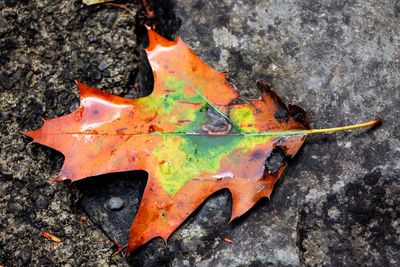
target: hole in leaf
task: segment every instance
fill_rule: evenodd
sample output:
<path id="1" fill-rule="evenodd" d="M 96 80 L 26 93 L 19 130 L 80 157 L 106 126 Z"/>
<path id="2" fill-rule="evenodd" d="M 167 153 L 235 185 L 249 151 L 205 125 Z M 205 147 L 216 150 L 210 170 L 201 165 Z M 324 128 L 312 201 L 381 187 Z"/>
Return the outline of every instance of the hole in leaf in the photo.
<path id="1" fill-rule="evenodd" d="M 211 134 L 226 134 L 230 132 L 232 128 L 232 125 L 228 122 L 229 121 L 225 118 L 212 107 L 210 106 L 209 105 L 205 111 L 206 116 L 206 120 L 205 124 L 202 125 L 201 129 L 205 132 Z"/>
<path id="2" fill-rule="evenodd" d="M 114 173 L 92 177 L 76 183 L 76 187 L 82 192 L 82 197 L 78 203 L 81 207 L 96 224 L 100 225 L 102 229 L 109 238 L 116 241 L 121 244 L 126 244 L 129 236 L 129 229 L 138 210 L 146 184 L 148 173 L 144 171 L 131 171 L 127 172 Z"/>
<path id="3" fill-rule="evenodd" d="M 279 146 L 275 146 L 270 155 L 267 159 L 265 163 L 265 167 L 267 171 L 271 174 L 275 173 L 279 170 L 282 165 L 286 163 L 289 157 L 283 148 Z"/>

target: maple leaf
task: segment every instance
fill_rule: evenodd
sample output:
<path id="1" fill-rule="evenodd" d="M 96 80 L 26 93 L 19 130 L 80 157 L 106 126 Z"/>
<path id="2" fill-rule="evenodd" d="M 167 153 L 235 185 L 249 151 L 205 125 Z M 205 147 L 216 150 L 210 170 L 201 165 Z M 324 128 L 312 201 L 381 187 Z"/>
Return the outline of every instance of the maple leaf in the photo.
<path id="1" fill-rule="evenodd" d="M 59 175 L 55 180 L 60 181 L 68 179 L 74 181 L 106 173 L 139 170 L 147 171 L 148 179 L 139 210 L 130 229 L 130 236 L 127 249 L 128 253 L 157 236 L 166 240 L 205 199 L 218 190 L 229 189 L 232 196 L 232 206 L 231 219 L 241 216 L 263 197 L 269 197 L 275 183 L 286 167 L 285 158 L 294 156 L 302 145 L 307 134 L 364 127 L 375 125 L 377 121 L 347 127 L 317 130 L 310 130 L 304 111 L 295 105 L 286 106 L 266 84 L 259 81 L 258 85 L 262 90 L 262 99 L 238 103 L 238 93 L 227 83 L 225 75 L 212 69 L 195 55 L 179 37 L 175 42 L 167 40 L 149 28 L 149 45 L 146 50 L 154 75 L 154 90 L 149 96 L 136 99 L 124 99 L 78 83 L 81 104 L 78 109 L 69 115 L 45 121 L 41 128 L 24 133 L 36 142 L 58 150 L 64 154 L 65 160 Z"/>

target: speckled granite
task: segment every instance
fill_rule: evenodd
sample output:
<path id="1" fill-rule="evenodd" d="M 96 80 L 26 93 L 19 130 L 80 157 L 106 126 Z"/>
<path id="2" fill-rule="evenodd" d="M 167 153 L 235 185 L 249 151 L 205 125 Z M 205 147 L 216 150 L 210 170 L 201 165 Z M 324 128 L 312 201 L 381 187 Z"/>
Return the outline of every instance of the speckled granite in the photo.
<path id="1" fill-rule="evenodd" d="M 106 264 L 118 263 L 122 259 L 111 259 L 112 244 L 100 229 L 91 222 L 77 203 L 81 197 L 81 192 L 67 183 L 53 183 L 48 180 L 56 175 L 61 166 L 62 156 L 51 149 L 32 143 L 21 135 L 20 131 L 37 128 L 42 122 L 41 117 L 48 119 L 70 113 L 79 105 L 77 90 L 72 79 L 97 86 L 116 94 L 124 95 L 132 93 L 135 73 L 137 69 L 137 50 L 134 15 L 114 8 L 86 8 L 80 0 L 62 1 L 43 0 L 31 1 L 0 0 L 0 265 L 8 266 L 102 266 Z M 62 242 L 58 244 L 41 237 L 41 231 L 47 231 L 61 238 Z M 137 5 L 128 4 L 135 14 Z"/>

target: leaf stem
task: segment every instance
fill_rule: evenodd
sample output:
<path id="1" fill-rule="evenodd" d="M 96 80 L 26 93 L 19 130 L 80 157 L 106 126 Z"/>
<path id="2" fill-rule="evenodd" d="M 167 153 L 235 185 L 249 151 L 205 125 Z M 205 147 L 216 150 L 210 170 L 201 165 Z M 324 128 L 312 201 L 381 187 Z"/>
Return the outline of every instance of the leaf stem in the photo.
<path id="1" fill-rule="evenodd" d="M 313 134 L 330 133 L 334 132 L 345 131 L 349 130 L 362 128 L 371 127 L 379 125 L 382 121 L 382 119 L 377 119 L 375 120 L 374 120 L 358 124 L 346 126 L 330 128 L 320 129 L 315 129 L 307 130 L 303 131 L 303 133 L 308 134 Z"/>
<path id="2" fill-rule="evenodd" d="M 379 125 L 382 121 L 382 119 L 378 119 L 374 120 L 358 124 L 339 127 L 327 128 L 321 129 L 299 130 L 292 130 L 275 132 L 257 133 L 247 133 L 244 135 L 253 136 L 263 136 L 267 135 L 272 136 L 298 135 L 320 134 L 336 132 L 362 128 L 371 127 Z"/>

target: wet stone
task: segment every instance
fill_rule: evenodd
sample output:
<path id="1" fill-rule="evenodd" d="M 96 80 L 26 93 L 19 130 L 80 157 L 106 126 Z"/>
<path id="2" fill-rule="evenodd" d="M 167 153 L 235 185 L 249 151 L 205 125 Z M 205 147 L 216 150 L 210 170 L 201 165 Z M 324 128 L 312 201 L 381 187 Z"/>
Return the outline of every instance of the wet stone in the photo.
<path id="1" fill-rule="evenodd" d="M 87 36 L 87 40 L 89 43 L 93 43 L 96 42 L 96 37 L 94 35 L 90 34 Z"/>
<path id="2" fill-rule="evenodd" d="M 32 20 L 36 20 L 35 21 L 38 19 L 38 12 L 36 10 L 32 10 L 31 12 L 31 16 Z"/>
<path id="3" fill-rule="evenodd" d="M 100 72 L 96 71 L 95 70 L 92 74 L 92 77 L 97 81 L 101 80 L 102 78 L 102 76 Z"/>
<path id="4" fill-rule="evenodd" d="M 13 88 L 13 83 L 11 79 L 5 75 L 0 75 L 0 79 L 1 85 L 4 89 L 9 90 Z"/>
<path id="5" fill-rule="evenodd" d="M 2 111 L 0 113 L 0 118 L 3 120 L 9 120 L 11 118 L 11 114 L 10 112 Z"/>
<path id="6" fill-rule="evenodd" d="M 111 28 L 116 20 L 117 18 L 117 14 L 115 13 L 110 13 L 107 17 L 105 21 L 105 26 Z"/>
<path id="7" fill-rule="evenodd" d="M 106 68 L 103 72 L 102 76 L 105 78 L 111 77 L 110 76 L 110 71 L 107 69 Z"/>
<path id="8" fill-rule="evenodd" d="M 122 209 L 123 208 L 125 204 L 123 200 L 119 197 L 111 197 L 108 201 L 107 206 L 110 210 L 114 211 L 118 211 Z"/>
<path id="9" fill-rule="evenodd" d="M 8 210 L 15 215 L 17 215 L 21 212 L 23 208 L 19 203 L 15 202 L 8 204 Z"/>
<path id="10" fill-rule="evenodd" d="M 19 258 L 20 257 L 21 264 L 27 264 L 31 261 L 32 253 L 32 247 L 30 246 L 26 246 L 21 250 L 20 254 Z"/>
<path id="11" fill-rule="evenodd" d="M 103 71 L 107 68 L 108 68 L 109 65 L 105 62 L 104 61 L 100 63 L 98 67 L 99 70 L 102 71 Z"/>
<path id="12" fill-rule="evenodd" d="M 83 195 L 80 205 L 94 223 L 99 224 L 109 237 L 121 244 L 128 242 L 128 232 L 139 206 L 140 201 L 143 193 L 147 176 L 144 172 L 127 172 L 125 173 L 117 173 L 100 176 L 95 179 L 87 179 L 79 183 L 79 188 Z M 123 201 L 123 208 L 118 211 L 111 210 L 110 205 L 114 206 L 114 198 L 120 199 L 117 202 Z"/>
<path id="13" fill-rule="evenodd" d="M 80 103 L 78 99 L 74 99 L 76 100 L 72 100 L 72 102 L 69 108 L 69 111 L 72 112 L 74 111 L 79 107 Z"/>
<path id="14" fill-rule="evenodd" d="M 26 264 L 30 262 L 32 257 L 32 247 L 28 246 L 24 247 L 21 251 L 19 255 L 20 261 L 21 259 L 21 264 Z"/>
<path id="15" fill-rule="evenodd" d="M 43 195 L 39 195 L 37 199 L 35 201 L 35 206 L 40 209 L 46 209 L 48 207 L 49 203 L 48 199 L 44 196 Z"/>
<path id="16" fill-rule="evenodd" d="M 52 21 L 52 17 L 50 16 L 48 16 L 44 18 L 44 21 L 48 23 L 50 23 Z"/>

